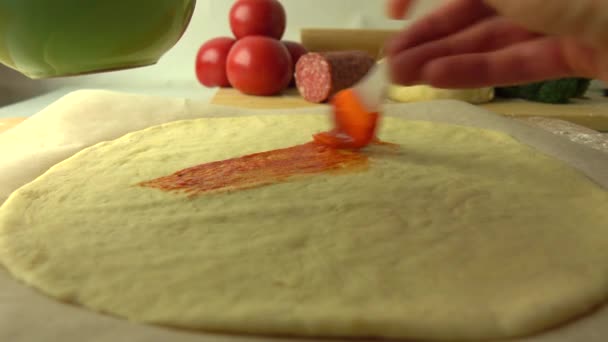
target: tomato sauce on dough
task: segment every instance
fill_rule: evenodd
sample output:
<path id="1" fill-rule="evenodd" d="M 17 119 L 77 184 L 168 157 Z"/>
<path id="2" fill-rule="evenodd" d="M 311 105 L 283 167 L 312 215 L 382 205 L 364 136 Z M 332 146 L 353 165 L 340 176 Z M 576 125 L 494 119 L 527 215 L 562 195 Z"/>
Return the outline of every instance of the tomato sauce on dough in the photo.
<path id="1" fill-rule="evenodd" d="M 298 177 L 330 172 L 344 172 L 360 170 L 368 166 L 368 157 L 359 151 L 340 150 L 314 142 L 306 143 L 306 144 L 219 161 L 207 163 L 182 170 L 170 175 L 138 184 L 144 187 L 154 188 L 166 191 L 181 191 L 193 196 L 211 193 L 233 191 L 251 188 L 283 182 Z"/>

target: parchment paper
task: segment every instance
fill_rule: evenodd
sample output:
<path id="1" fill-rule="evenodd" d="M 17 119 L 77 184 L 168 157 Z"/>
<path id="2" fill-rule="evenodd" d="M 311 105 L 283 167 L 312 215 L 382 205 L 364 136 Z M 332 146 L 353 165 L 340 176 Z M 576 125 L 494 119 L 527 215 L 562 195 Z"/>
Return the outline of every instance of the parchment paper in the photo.
<path id="1" fill-rule="evenodd" d="M 101 91 L 87 90 L 69 94 L 22 124 L 0 136 L 0 204 L 15 189 L 39 176 L 50 167 L 84 148 L 102 141 L 115 139 L 127 133 L 154 125 L 175 120 L 202 117 L 285 113 L 285 110 L 248 110 L 210 105 L 185 99 L 153 97 Z M 141 325 L 106 316 L 53 300 L 13 280 L 4 270 L 0 269 L 0 341 L 21 342 L 56 341 L 69 342 L 76 341 L 149 342 L 172 341 L 177 342 L 206 341 L 261 341 L 269 338 L 242 337 L 178 331 L 160 327 Z M 544 152 L 567 162 L 585 173 L 599 184 L 608 189 L 608 158 L 606 154 L 514 120 L 502 117 L 465 103 L 454 101 L 435 101 L 411 104 L 388 105 L 384 111 L 388 115 L 411 119 L 454 123 L 503 131 Z M 569 341 L 603 342 L 608 339 L 608 308 L 602 307 L 588 316 L 535 337 L 516 340 L 523 342 L 562 342 Z M 291 115 L 326 113 L 327 108 L 289 109 Z M 441 144 L 441 136 L 436 139 Z"/>

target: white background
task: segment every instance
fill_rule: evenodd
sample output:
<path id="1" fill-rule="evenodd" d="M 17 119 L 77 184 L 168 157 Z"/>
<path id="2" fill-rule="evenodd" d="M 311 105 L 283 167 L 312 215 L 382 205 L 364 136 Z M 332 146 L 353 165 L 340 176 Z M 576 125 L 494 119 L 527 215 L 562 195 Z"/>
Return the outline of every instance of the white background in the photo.
<path id="1" fill-rule="evenodd" d="M 10 69 L 0 66 L 0 107 L 0 117 L 29 116 L 63 94 L 78 88 L 99 88 L 206 99 L 213 95 L 213 90 L 203 88 L 196 83 L 194 72 L 194 58 L 199 46 L 206 40 L 216 36 L 231 35 L 228 20 L 228 15 L 233 0 L 198 0 L 193 19 L 184 36 L 176 46 L 163 56 L 157 65 L 136 69 L 85 76 L 47 80 L 31 80 Z M 385 16 L 385 0 L 281 0 L 287 12 L 288 22 L 285 39 L 298 40 L 300 29 L 305 27 L 344 28 L 400 28 L 405 26 L 408 22 L 388 20 Z M 417 17 L 437 4 L 442 0 L 420 0 L 411 17 Z M 37 105 L 27 107 L 7 105 L 39 96 Z"/>

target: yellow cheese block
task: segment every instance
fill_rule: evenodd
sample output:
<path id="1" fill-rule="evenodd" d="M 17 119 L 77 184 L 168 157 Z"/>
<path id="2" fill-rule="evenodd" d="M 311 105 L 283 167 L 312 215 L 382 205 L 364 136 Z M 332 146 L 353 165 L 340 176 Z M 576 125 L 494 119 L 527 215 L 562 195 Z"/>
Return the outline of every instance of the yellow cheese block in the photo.
<path id="1" fill-rule="evenodd" d="M 389 88 L 389 98 L 394 101 L 399 102 L 410 102 L 427 101 L 445 99 L 450 99 L 459 100 L 475 104 L 480 104 L 489 102 L 494 99 L 494 88 L 457 89 L 442 89 L 424 85 L 408 86 L 391 85 Z"/>

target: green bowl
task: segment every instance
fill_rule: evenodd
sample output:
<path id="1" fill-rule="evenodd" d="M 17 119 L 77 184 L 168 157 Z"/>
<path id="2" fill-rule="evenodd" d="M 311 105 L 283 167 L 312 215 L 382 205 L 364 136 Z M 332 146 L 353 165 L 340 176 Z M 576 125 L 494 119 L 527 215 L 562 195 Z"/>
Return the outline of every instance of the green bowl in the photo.
<path id="1" fill-rule="evenodd" d="M 155 64 L 182 36 L 191 19 L 196 0 L 0 0 L 0 62 L 33 79 L 84 74 L 105 71 L 123 69 Z"/>

